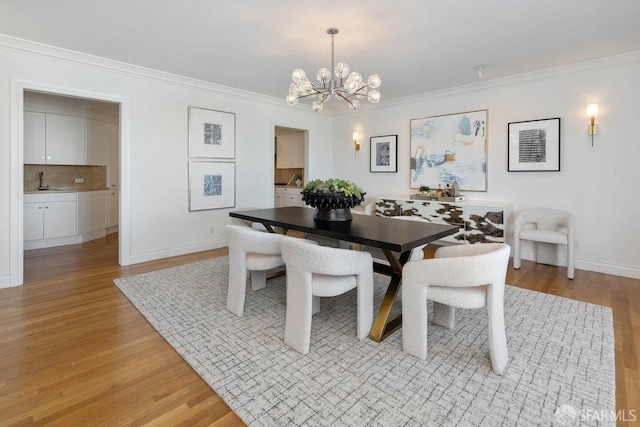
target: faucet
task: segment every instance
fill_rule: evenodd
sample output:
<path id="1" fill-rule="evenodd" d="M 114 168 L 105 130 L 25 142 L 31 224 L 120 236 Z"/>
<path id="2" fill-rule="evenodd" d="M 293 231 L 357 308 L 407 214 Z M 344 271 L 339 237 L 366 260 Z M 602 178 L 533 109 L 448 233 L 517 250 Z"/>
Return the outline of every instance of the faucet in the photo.
<path id="1" fill-rule="evenodd" d="M 45 186 L 44 185 L 44 172 L 40 172 L 40 183 L 38 189 L 41 190 L 45 190 L 49 189 L 49 185 Z"/>

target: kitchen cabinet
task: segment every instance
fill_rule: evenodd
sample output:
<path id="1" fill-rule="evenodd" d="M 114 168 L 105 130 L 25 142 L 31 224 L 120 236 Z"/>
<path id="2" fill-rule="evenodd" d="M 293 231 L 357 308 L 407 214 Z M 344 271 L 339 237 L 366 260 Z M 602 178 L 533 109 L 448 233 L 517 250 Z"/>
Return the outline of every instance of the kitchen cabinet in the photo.
<path id="1" fill-rule="evenodd" d="M 36 164 L 81 165 L 85 164 L 85 121 L 83 117 L 25 111 L 24 116 L 24 164 Z"/>
<path id="2" fill-rule="evenodd" d="M 119 225 L 119 190 L 109 190 L 109 214 L 108 227 L 114 227 Z"/>
<path id="3" fill-rule="evenodd" d="M 298 206 L 304 207 L 306 205 L 302 200 L 302 194 L 301 196 L 302 187 L 275 187 L 275 207 L 279 207 Z"/>
<path id="4" fill-rule="evenodd" d="M 109 210 L 108 206 L 109 200 L 109 190 L 103 190 L 101 191 L 88 191 L 78 193 L 77 204 L 78 202 L 78 233 L 81 234 L 108 228 L 108 218 Z"/>
<path id="5" fill-rule="evenodd" d="M 24 219 L 24 241 L 64 237 L 77 235 L 77 200 L 76 193 L 49 193 L 45 194 L 24 194 L 24 207 L 23 211 Z"/>
<path id="6" fill-rule="evenodd" d="M 304 131 L 290 134 L 281 135 L 276 138 L 276 167 L 279 169 L 304 168 Z"/>
<path id="7" fill-rule="evenodd" d="M 89 165 L 104 166 L 109 166 L 111 161 L 111 143 L 112 125 L 108 123 L 93 119 L 85 119 L 86 132 L 85 151 L 86 151 L 85 164 Z"/>
<path id="8" fill-rule="evenodd" d="M 23 143 L 24 141 L 24 163 L 29 164 L 45 164 L 46 153 L 45 149 L 46 133 L 46 117 L 45 113 L 25 111 L 23 116 L 24 124 Z"/>

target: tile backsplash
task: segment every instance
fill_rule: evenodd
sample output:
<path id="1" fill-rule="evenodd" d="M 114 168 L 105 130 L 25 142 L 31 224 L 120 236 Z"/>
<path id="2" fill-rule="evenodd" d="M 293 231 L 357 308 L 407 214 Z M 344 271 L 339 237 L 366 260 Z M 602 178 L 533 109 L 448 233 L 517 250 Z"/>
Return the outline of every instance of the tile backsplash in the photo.
<path id="1" fill-rule="evenodd" d="M 107 166 L 101 166 L 63 165 L 46 165 L 24 164 L 24 191 L 37 191 L 40 184 L 40 173 L 44 172 L 44 186 L 48 185 L 50 190 L 56 190 L 60 189 L 81 191 L 107 189 Z M 76 178 L 80 178 L 84 181 L 80 183 L 75 182 Z"/>

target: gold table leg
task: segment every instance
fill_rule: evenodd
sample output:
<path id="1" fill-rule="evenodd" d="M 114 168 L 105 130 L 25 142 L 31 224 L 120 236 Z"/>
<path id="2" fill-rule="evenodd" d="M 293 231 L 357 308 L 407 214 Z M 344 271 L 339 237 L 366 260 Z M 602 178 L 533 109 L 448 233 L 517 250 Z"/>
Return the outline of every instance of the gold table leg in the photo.
<path id="1" fill-rule="evenodd" d="M 369 338 L 376 342 L 380 342 L 397 330 L 401 326 L 402 320 L 402 316 L 400 315 L 393 319 L 389 320 L 392 308 L 400 288 L 402 276 L 402 266 L 409 260 L 410 251 L 402 253 L 399 259 L 391 251 L 383 250 L 384 254 L 391 265 L 392 272 L 390 282 L 382 302 L 378 313 L 373 323 Z"/>

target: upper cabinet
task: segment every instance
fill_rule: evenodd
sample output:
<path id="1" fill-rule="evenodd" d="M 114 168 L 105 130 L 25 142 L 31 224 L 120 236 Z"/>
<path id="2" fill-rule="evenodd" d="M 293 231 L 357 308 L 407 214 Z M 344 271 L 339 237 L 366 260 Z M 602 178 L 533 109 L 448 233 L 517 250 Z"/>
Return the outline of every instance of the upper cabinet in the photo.
<path id="1" fill-rule="evenodd" d="M 276 141 L 276 167 L 279 169 L 304 168 L 304 131 L 295 133 L 277 136 Z"/>
<path id="2" fill-rule="evenodd" d="M 46 137 L 45 131 L 46 123 L 45 113 L 26 111 L 24 113 L 24 163 L 31 164 L 46 164 L 46 158 L 45 143 Z"/>
<path id="3" fill-rule="evenodd" d="M 85 165 L 85 119 L 82 117 L 25 111 L 24 118 L 24 163 L 33 164 Z"/>
<path id="4" fill-rule="evenodd" d="M 88 118 L 85 119 L 86 131 L 86 165 L 109 166 L 111 159 L 111 142 L 113 131 L 111 129 L 114 125 L 98 120 Z"/>

